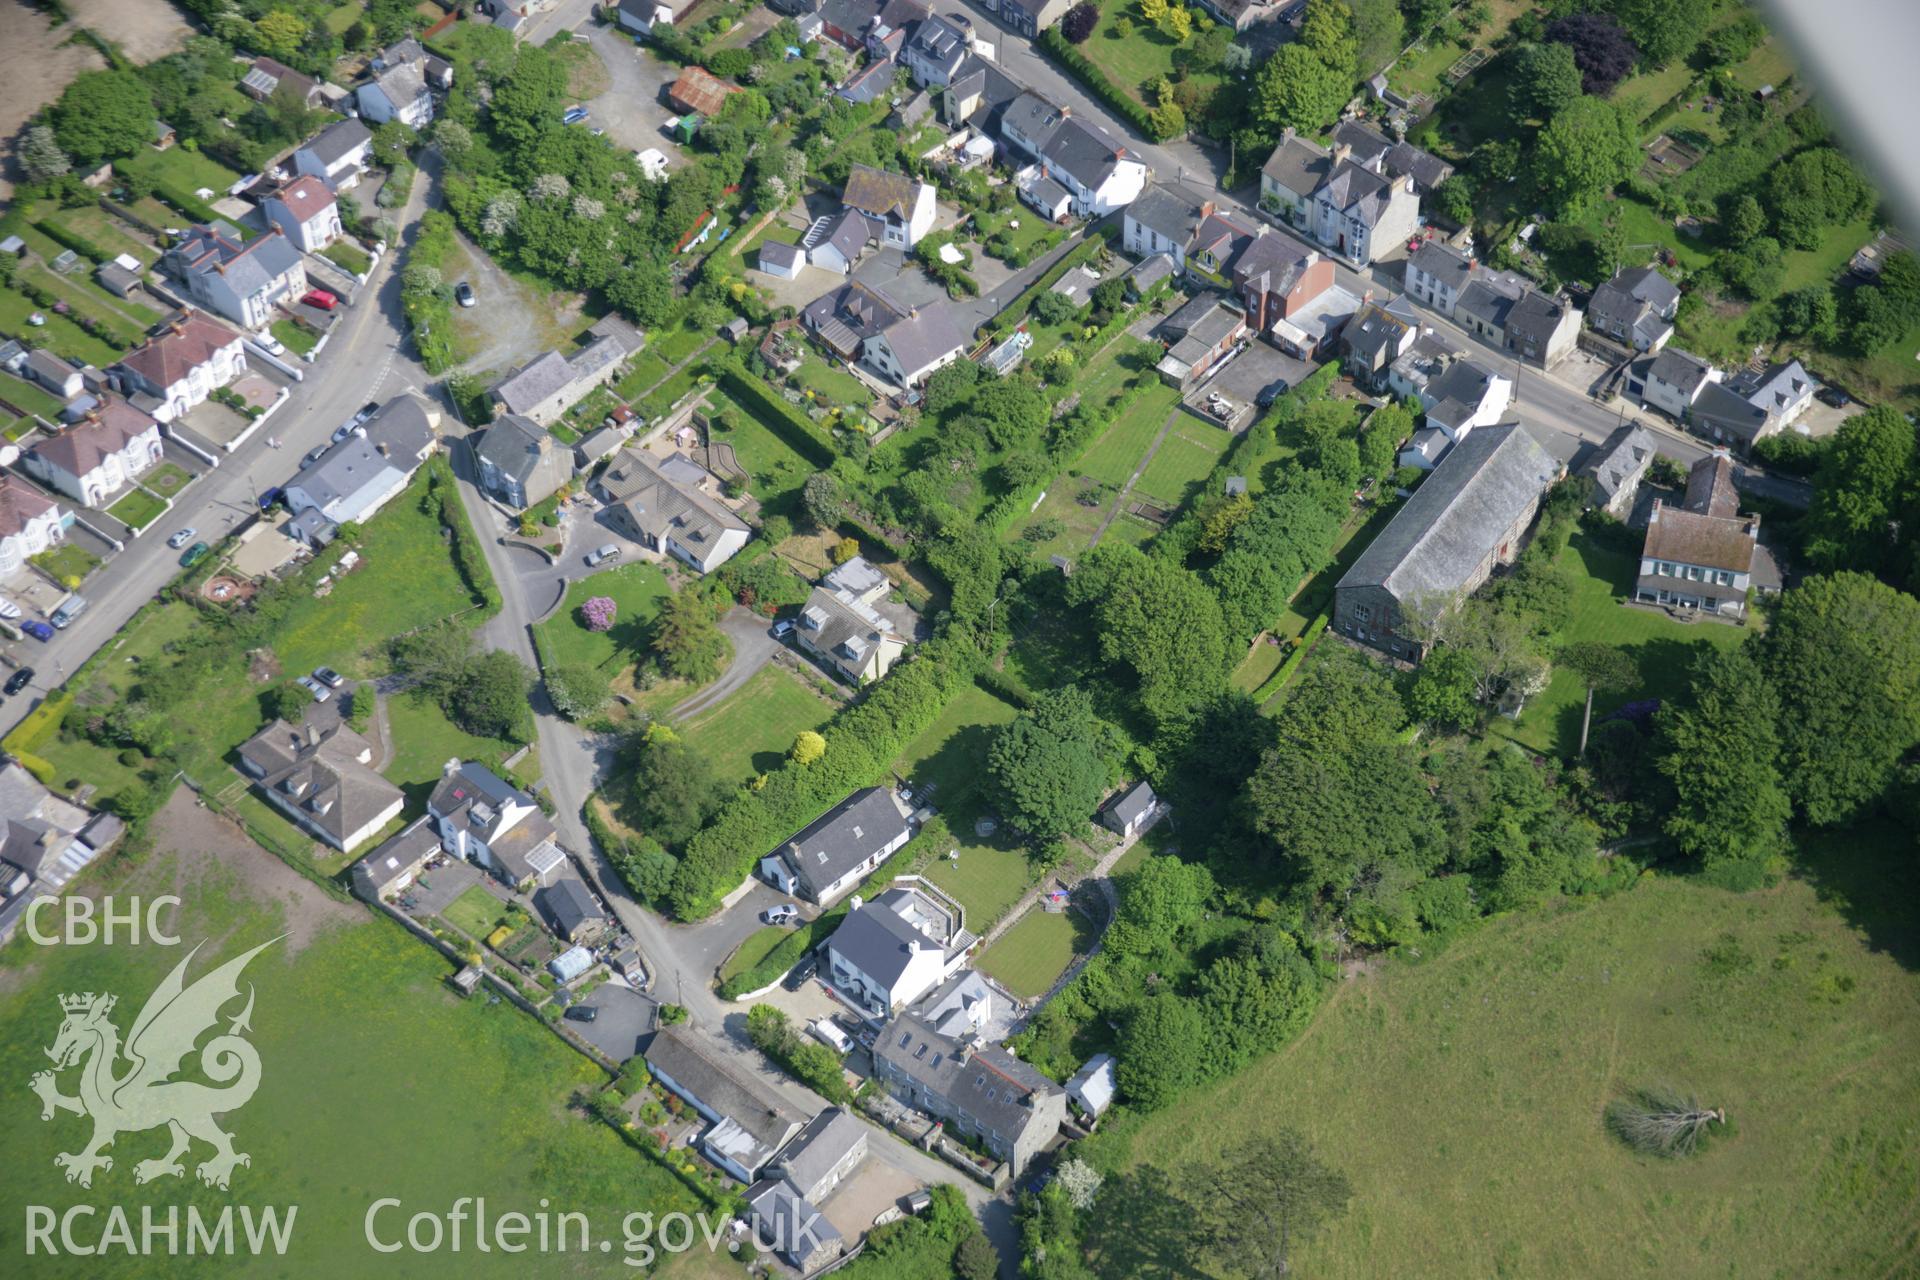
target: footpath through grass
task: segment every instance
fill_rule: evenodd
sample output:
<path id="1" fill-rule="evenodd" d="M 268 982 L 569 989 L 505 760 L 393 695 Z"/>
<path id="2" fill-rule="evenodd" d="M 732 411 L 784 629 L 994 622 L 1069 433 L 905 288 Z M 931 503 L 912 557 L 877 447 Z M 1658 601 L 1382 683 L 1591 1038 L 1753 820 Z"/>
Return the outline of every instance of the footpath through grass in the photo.
<path id="1" fill-rule="evenodd" d="M 1824 841 L 1805 851 L 1831 895 L 1857 903 L 1846 917 L 1803 880 L 1745 896 L 1654 875 L 1622 894 L 1494 920 L 1420 961 L 1394 959 L 1344 985 L 1295 1044 L 1152 1117 L 1132 1139 L 1133 1158 L 1163 1164 L 1204 1157 L 1234 1142 L 1284 1125 L 1305 1132 L 1354 1185 L 1350 1212 L 1293 1258 L 1302 1273 L 1334 1280 L 1395 1276 L 1857 1277 L 1911 1275 L 1920 1175 L 1920 982 L 1913 911 L 1919 900 L 1911 833 L 1887 826 Z M 1601 1110 L 1620 1087 L 1670 1081 L 1727 1110 L 1733 1132 L 1690 1161 L 1634 1157 L 1602 1131 Z M 1133 1189 L 1108 1182 L 1094 1272 L 1139 1247 L 1125 1206 Z"/>

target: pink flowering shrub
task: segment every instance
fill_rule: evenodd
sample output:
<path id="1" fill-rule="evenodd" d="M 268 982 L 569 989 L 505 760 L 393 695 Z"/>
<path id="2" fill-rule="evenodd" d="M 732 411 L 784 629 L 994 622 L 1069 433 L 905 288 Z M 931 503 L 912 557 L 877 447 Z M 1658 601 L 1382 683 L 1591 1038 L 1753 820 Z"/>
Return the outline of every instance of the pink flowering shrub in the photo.
<path id="1" fill-rule="evenodd" d="M 588 630 L 598 633 L 608 631 L 614 623 L 616 616 L 616 604 L 610 597 L 591 597 L 583 603 L 580 610 L 583 621 Z"/>

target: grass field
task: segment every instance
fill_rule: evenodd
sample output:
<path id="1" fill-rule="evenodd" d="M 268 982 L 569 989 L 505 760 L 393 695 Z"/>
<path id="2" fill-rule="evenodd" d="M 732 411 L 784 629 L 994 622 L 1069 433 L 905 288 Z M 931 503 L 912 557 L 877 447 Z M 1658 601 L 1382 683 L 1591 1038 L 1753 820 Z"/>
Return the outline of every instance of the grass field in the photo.
<path id="1" fill-rule="evenodd" d="M 16 335 L 30 334 L 60 356 L 104 368 L 118 360 L 123 350 L 82 330 L 72 320 L 38 304 L 10 287 L 0 290 L 0 333 Z M 28 316 L 37 313 L 43 317 L 45 325 L 35 326 L 28 324 Z"/>
<path id="2" fill-rule="evenodd" d="M 135 530 L 143 529 L 164 514 L 168 507 L 163 500 L 137 487 L 108 507 L 108 513 Z"/>
<path id="3" fill-rule="evenodd" d="M 873 398 L 872 391 L 848 370 L 811 354 L 795 373 L 797 380 L 827 404 L 846 407 L 865 407 Z"/>
<path id="4" fill-rule="evenodd" d="M 703 752 L 713 764 L 716 776 L 731 783 L 742 783 L 777 766 L 801 731 L 822 728 L 838 706 L 814 691 L 781 664 L 766 666 L 718 706 L 682 726 L 681 733 L 688 743 Z"/>
<path id="5" fill-rule="evenodd" d="M 650 563 L 634 562 L 596 573 L 571 584 L 561 610 L 534 628 L 546 662 L 555 665 L 590 665 L 612 672 L 627 664 L 644 645 L 648 625 L 671 593 L 662 570 Z M 616 618 L 610 630 L 598 633 L 589 631 L 580 618 L 579 609 L 587 599 L 599 596 L 611 597 L 616 603 Z"/>
<path id="6" fill-rule="evenodd" d="M 1767 892 L 1736 896 L 1683 880 L 1648 876 L 1628 892 L 1492 921 L 1421 961 L 1398 960 L 1343 985 L 1294 1044 L 1155 1116 L 1133 1137 L 1133 1157 L 1170 1165 L 1282 1124 L 1303 1131 L 1354 1186 L 1350 1211 L 1293 1258 L 1298 1272 L 1319 1277 L 1751 1276 L 1900 1276 L 1912 1274 L 1920 1173 L 1920 985 L 1915 975 L 1913 835 L 1888 828 L 1833 839 L 1807 852 L 1817 888 L 1799 879 Z M 1632 1156 L 1602 1131 L 1601 1109 L 1622 1086 L 1672 1082 L 1727 1110 L 1733 1131 L 1693 1160 L 1666 1162 Z M 1128 1192 L 1109 1179 L 1098 1220 L 1114 1225 L 1113 1249 L 1128 1250 Z M 1090 1260 L 1097 1275 L 1123 1270 L 1105 1246 Z"/>
<path id="7" fill-rule="evenodd" d="M 441 915 L 445 920 L 477 941 L 484 941 L 504 914 L 504 904 L 483 886 L 477 884 L 470 887 L 445 908 Z"/>
<path id="8" fill-rule="evenodd" d="M 176 184 L 191 192 L 206 188 L 221 196 L 241 177 L 203 153 L 176 146 L 161 153 L 145 147 L 135 154 L 115 162 L 116 167 L 122 171 L 145 175 L 154 180 Z"/>
<path id="9" fill-rule="evenodd" d="M 99 248 L 113 254 L 127 254 L 139 260 L 144 266 L 151 267 L 160 257 L 160 250 L 144 239 L 136 235 L 118 219 L 99 206 L 90 204 L 66 209 L 47 208 L 46 219 L 84 238 Z"/>
<path id="10" fill-rule="evenodd" d="M 750 477 L 750 490 L 763 504 L 776 503 L 799 489 L 816 468 L 783 438 L 765 424 L 757 414 L 716 388 L 708 400 L 710 410 L 731 409 L 734 420 L 734 429 L 717 436 L 718 440 L 731 444 L 738 460 Z"/>
<path id="11" fill-rule="evenodd" d="M 1077 954 L 1091 947 L 1098 935 L 1092 924 L 1078 912 L 1046 912 L 1035 906 L 979 957 L 978 967 L 1001 982 L 1016 995 L 1031 998 L 1044 994 Z"/>
<path id="12" fill-rule="evenodd" d="M 1103 6 L 1100 21 L 1093 35 L 1077 48 L 1103 70 L 1116 84 L 1147 106 L 1157 103 L 1147 87 L 1162 77 L 1177 78 L 1172 58 L 1180 46 L 1144 19 L 1137 5 L 1116 1 Z M 1219 75 L 1206 74 L 1189 77 L 1204 90 L 1216 87 L 1222 83 Z M 1114 29 L 1114 23 L 1126 16 L 1134 23 L 1135 30 L 1123 40 Z"/>
<path id="13" fill-rule="evenodd" d="M 1169 504 L 1182 505 L 1213 470 L 1234 439 L 1225 431 L 1184 415 L 1163 442 L 1137 484 L 1135 491 Z"/>
<path id="14" fill-rule="evenodd" d="M 61 402 L 39 387 L 7 373 L 0 373 L 0 398 L 24 413 L 36 413 L 51 420 L 58 416 L 62 408 Z M 0 290 L 0 312 L 4 311 L 7 297 L 19 297 Z"/>
<path id="15" fill-rule="evenodd" d="M 192 1206 L 213 1219 L 229 1204 L 299 1206 L 285 1255 L 255 1260 L 288 1280 L 345 1276 L 572 1277 L 587 1273 L 581 1253 L 477 1253 L 468 1234 L 463 1251 L 374 1253 L 362 1225 L 376 1198 L 397 1198 L 380 1221 L 380 1237 L 403 1236 L 412 1212 L 443 1213 L 458 1197 L 485 1195 L 497 1208 L 537 1213 L 542 1202 L 588 1215 L 595 1236 L 621 1244 L 621 1219 L 629 1210 L 696 1211 L 702 1206 L 672 1175 L 569 1106 L 574 1093 L 603 1085 L 604 1074 L 510 1004 L 459 998 L 446 985 L 449 963 L 396 927 L 326 897 L 251 845 L 234 861 L 165 845 L 138 862 L 115 859 L 90 887 L 122 897 L 177 893 L 179 946 L 35 947 L 21 931 L 0 963 L 0 1069 L 21 1082 L 43 1067 L 62 1018 L 55 998 L 66 992 L 112 991 L 121 997 L 111 1018 L 125 1033 L 148 995 L 195 943 L 207 942 L 189 977 L 293 929 L 252 961 L 241 983 L 255 994 L 248 1035 L 260 1058 L 259 1089 L 248 1102 L 219 1118 L 251 1163 L 234 1172 L 231 1192 L 200 1185 L 192 1168 L 209 1150 L 197 1143 L 183 1178 L 136 1186 L 133 1165 L 166 1150 L 165 1132 L 124 1132 L 90 1190 L 65 1182 L 53 1156 L 84 1144 L 85 1124 L 69 1114 L 42 1125 L 32 1099 L 21 1093 L 21 1120 L 0 1135 L 0 1195 L 14 1205 L 124 1204 L 136 1224 L 145 1205 L 164 1223 L 170 1207 Z M 44 1256 L 16 1258 L 7 1274 L 27 1278 L 77 1275 L 168 1280 L 207 1274 L 206 1260 L 186 1253 L 184 1213 L 178 1256 L 169 1256 L 163 1239 L 150 1256 L 90 1257 L 84 1268 Z M 703 1249 L 669 1265 L 668 1274 L 724 1274 Z"/>
<path id="16" fill-rule="evenodd" d="M 1272 676 L 1285 659 L 1286 651 L 1277 645 L 1260 642 L 1251 646 L 1243 659 L 1234 669 L 1229 682 L 1234 688 L 1250 693 Z"/>
<path id="17" fill-rule="evenodd" d="M 1619 647 L 1636 663 L 1642 680 L 1637 687 L 1617 694 L 1595 696 L 1595 720 L 1627 701 L 1673 698 L 1687 687 L 1689 668 L 1697 655 L 1707 647 L 1740 644 L 1749 630 L 1718 622 L 1680 623 L 1662 612 L 1623 604 L 1631 595 L 1638 565 L 1636 557 L 1599 546 L 1585 534 L 1576 534 L 1558 562 L 1576 575 L 1572 615 L 1565 635 Z M 1570 757 L 1576 751 L 1585 693 L 1579 679 L 1570 672 L 1555 669 L 1549 688 L 1526 707 L 1518 721 L 1495 717 L 1493 731 L 1538 751 Z"/>
<path id="18" fill-rule="evenodd" d="M 1131 404 L 1081 456 L 1076 468 L 1080 473 L 1111 484 L 1121 485 L 1131 476 L 1179 400 L 1178 391 L 1156 383 Z"/>
<path id="19" fill-rule="evenodd" d="M 354 276 L 364 275 L 368 272 L 372 264 L 370 255 L 354 243 L 344 240 L 337 240 L 322 251 L 324 256 Z"/>

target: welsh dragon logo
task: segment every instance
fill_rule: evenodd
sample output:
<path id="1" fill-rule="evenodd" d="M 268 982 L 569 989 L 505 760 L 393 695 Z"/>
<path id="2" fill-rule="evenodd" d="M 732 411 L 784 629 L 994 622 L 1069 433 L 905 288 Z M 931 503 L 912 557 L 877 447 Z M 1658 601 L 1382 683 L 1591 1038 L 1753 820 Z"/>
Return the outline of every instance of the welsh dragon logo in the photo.
<path id="1" fill-rule="evenodd" d="M 277 938 L 236 958 L 187 986 L 183 977 L 199 946 L 187 955 L 147 999 L 123 1044 L 110 1016 L 119 997 L 91 992 L 60 997 L 65 1017 L 53 1045 L 45 1051 L 55 1066 L 35 1074 L 29 1084 L 42 1100 L 44 1121 L 62 1110 L 93 1119 L 93 1138 L 79 1151 L 55 1156 L 68 1181 L 90 1188 L 96 1170 L 112 1170 L 113 1159 L 102 1153 L 118 1135 L 166 1126 L 172 1145 L 163 1157 L 139 1161 L 134 1168 L 135 1181 L 143 1184 L 164 1176 L 183 1177 L 182 1159 L 197 1138 L 215 1149 L 196 1169 L 203 1183 L 225 1190 L 236 1165 L 250 1165 L 250 1156 L 234 1150 L 232 1138 L 213 1119 L 242 1107 L 256 1092 L 261 1073 L 259 1054 L 242 1035 L 249 1030 L 254 998 L 249 984 L 244 1007 L 228 1021 L 226 1030 L 195 1049 L 200 1036 L 219 1022 L 222 1009 L 240 996 L 238 978 L 246 964 Z M 201 1072 L 213 1085 L 173 1078 L 196 1050 Z M 58 1092 L 57 1073 L 81 1066 L 77 1097 Z"/>

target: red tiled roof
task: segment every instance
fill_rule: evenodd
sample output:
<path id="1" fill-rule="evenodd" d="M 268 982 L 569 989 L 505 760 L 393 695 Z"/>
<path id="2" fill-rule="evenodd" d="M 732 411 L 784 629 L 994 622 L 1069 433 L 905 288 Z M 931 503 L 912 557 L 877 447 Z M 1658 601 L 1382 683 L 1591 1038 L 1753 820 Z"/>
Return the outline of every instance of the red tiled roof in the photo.
<path id="1" fill-rule="evenodd" d="M 289 209 L 297 221 L 304 224 L 327 207 L 335 203 L 334 193 L 322 182 L 312 175 L 302 175 L 280 188 L 275 194 L 276 198 Z"/>
<path id="2" fill-rule="evenodd" d="M 82 477 L 97 467 L 103 458 L 126 447 L 131 441 L 157 426 L 155 420 L 122 399 L 108 397 L 96 416 L 74 425 L 53 438 L 35 445 L 31 451 L 33 455 L 56 464 L 70 475 Z"/>
<path id="3" fill-rule="evenodd" d="M 1757 540 L 1757 523 L 1752 517 L 1727 517 L 1694 512 L 1656 502 L 1647 529 L 1643 555 L 1649 558 L 1736 572 L 1750 572 Z"/>
<path id="4" fill-rule="evenodd" d="M 0 474 L 0 536 L 11 536 L 20 532 L 29 522 L 51 510 L 54 504 L 19 478 L 9 474 Z"/>
<path id="5" fill-rule="evenodd" d="M 240 341 L 240 335 L 199 312 L 190 312 L 166 334 L 149 340 L 120 361 L 121 365 L 139 374 L 150 383 L 163 389 L 174 385 L 187 377 L 190 370 L 211 361 L 215 352 Z"/>

